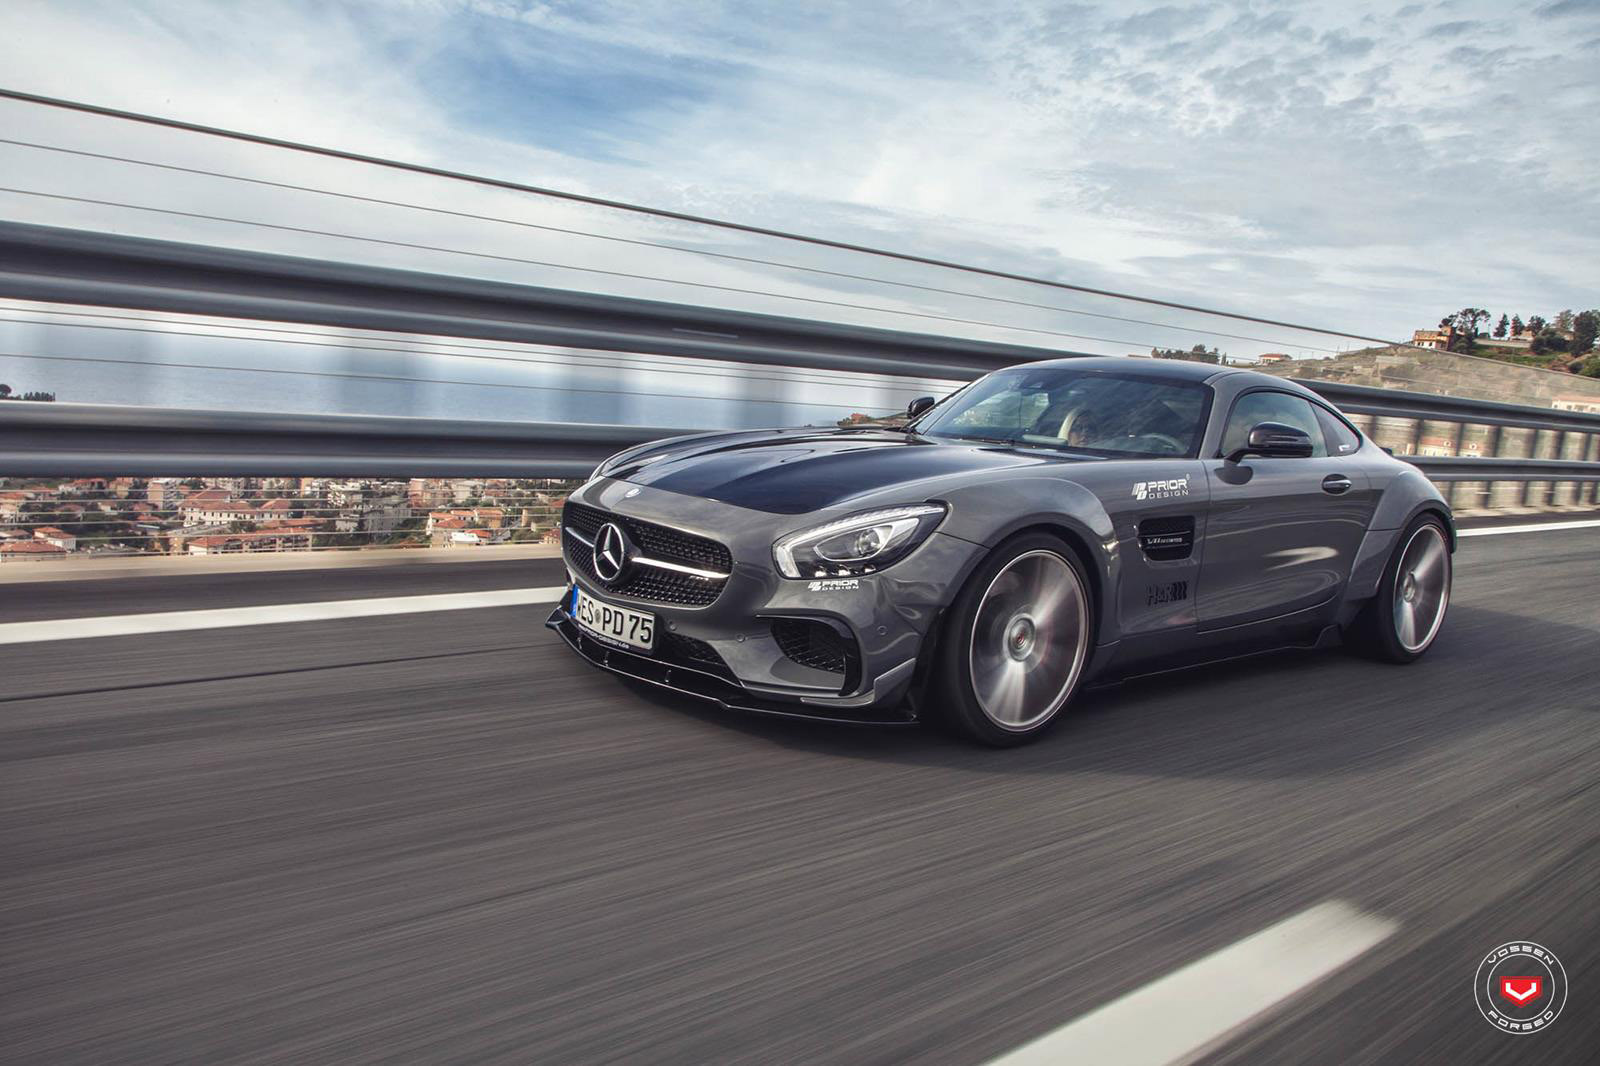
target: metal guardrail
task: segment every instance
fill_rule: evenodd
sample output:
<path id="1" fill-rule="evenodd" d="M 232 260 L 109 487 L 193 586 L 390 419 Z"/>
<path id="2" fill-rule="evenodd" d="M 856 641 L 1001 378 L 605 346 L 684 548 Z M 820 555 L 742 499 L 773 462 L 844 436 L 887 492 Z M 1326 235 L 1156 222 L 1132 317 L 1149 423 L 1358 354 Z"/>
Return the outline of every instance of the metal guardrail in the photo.
<path id="1" fill-rule="evenodd" d="M 542 477 L 583 478 L 607 456 L 628 446 L 691 432 L 683 429 L 559 423 L 480 422 L 406 417 L 283 414 L 56 403 L 0 403 L 0 474 L 15 476 L 125 476 Z M 1548 459 L 1401 456 L 1438 482 L 1542 481 L 1600 482 L 1600 462 Z M 1436 417 L 1435 397 L 1386 392 L 1388 409 L 1398 414 L 1403 397 L 1421 401 L 1405 418 Z M 1534 428 L 1566 429 L 1565 412 L 1551 412 L 1551 417 Z M 1518 413 L 1506 417 L 1532 421 L 1532 416 Z M 1506 406 L 1512 412 L 1539 410 Z"/>
<path id="2" fill-rule="evenodd" d="M 1432 420 L 1513 428 L 1600 433 L 1600 414 L 1537 407 L 1308 379 L 1291 379 L 1321 395 L 1347 413 L 1384 417 Z"/>
<path id="3" fill-rule="evenodd" d="M 686 430 L 589 424 L 485 422 L 403 417 L 283 414 L 56 403 L 0 402 L 0 474 L 11 476 L 113 477 L 206 476 L 311 477 L 587 477 L 604 458 L 632 444 L 685 434 Z"/>
<path id="4" fill-rule="evenodd" d="M 1398 456 L 1417 467 L 1431 480 L 1437 482 L 1600 482 L 1600 462 L 1572 460 L 1420 456 Z"/>
<path id="5" fill-rule="evenodd" d="M 20 223 L 0 222 L 0 293 L 16 299 L 262 320 L 729 361 L 752 364 L 964 380 L 1007 365 L 1085 353 L 800 319 L 461 277 Z"/>
<path id="6" fill-rule="evenodd" d="M 0 222 L 0 291 L 13 298 L 577 347 L 799 368 L 968 379 L 1001 366 L 1083 353 L 864 327 L 28 224 Z M 68 404 L 0 403 L 0 474 L 16 476 L 168 476 L 583 477 L 611 451 L 684 431 L 594 424 L 475 422 L 430 419 L 205 411 Z M 1600 415 L 1310 380 L 1301 381 L 1350 414 L 1600 435 Z M 1408 456 L 1437 481 L 1600 481 L 1600 463 L 1577 460 Z"/>

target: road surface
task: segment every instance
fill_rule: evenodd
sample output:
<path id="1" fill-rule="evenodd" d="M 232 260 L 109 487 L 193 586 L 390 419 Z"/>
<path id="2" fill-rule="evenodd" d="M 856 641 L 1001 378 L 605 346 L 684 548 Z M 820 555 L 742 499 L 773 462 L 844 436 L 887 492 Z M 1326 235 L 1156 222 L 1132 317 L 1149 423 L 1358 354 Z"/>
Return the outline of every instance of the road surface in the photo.
<path id="1" fill-rule="evenodd" d="M 1451 612 L 1437 647 L 1414 667 L 1379 666 L 1339 652 L 1286 653 L 1093 691 L 1043 743 L 1006 753 L 972 749 L 919 730 L 859 730 L 750 719 L 639 694 L 579 662 L 541 626 L 543 608 L 504 607 L 1 646 L 0 1055 L 7 1062 L 985 1063 L 1054 1032 L 1069 1050 L 1084 1016 L 1135 1020 L 1115 1033 L 1128 1057 L 1147 1052 L 1184 1007 L 1158 995 L 1161 979 L 1203 960 L 1235 960 L 1252 935 L 1303 915 L 1352 914 L 1378 932 L 1266 1011 L 1218 1036 L 1203 1049 L 1205 1063 L 1596 1062 L 1600 1043 L 1600 529 L 1464 539 Z M 557 584 L 557 566 L 523 563 L 0 587 L 0 622 Z M 1555 950 L 1571 978 L 1571 1001 L 1549 1031 L 1519 1038 L 1492 1031 L 1473 1005 L 1472 975 L 1484 952 L 1523 937 Z"/>

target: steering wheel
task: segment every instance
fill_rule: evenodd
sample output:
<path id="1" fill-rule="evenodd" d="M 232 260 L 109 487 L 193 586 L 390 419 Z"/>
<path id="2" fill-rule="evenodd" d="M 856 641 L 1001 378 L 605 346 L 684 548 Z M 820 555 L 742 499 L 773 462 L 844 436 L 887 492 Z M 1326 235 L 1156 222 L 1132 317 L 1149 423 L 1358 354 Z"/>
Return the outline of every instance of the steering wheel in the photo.
<path id="1" fill-rule="evenodd" d="M 1166 434 L 1153 432 L 1141 435 L 1157 444 L 1167 447 L 1174 454 L 1183 454 L 1186 450 L 1184 445 L 1176 438 Z"/>

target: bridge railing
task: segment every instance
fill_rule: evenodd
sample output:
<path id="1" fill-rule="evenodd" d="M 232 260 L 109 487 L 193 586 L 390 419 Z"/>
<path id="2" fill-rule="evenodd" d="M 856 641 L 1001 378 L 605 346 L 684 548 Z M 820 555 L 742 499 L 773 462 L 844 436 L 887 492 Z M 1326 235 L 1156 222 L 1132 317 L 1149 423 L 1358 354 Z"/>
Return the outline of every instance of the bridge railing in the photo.
<path id="1" fill-rule="evenodd" d="M 1594 473 L 1600 466 L 1600 413 L 1538 407 L 1322 381 L 1302 381 L 1351 416 L 1372 439 L 1424 470 L 1461 513 L 1600 507 Z"/>
<path id="2" fill-rule="evenodd" d="M 11 562 L 125 555 L 196 555 L 368 548 L 454 548 L 554 542 L 561 501 L 607 455 L 634 444 L 681 434 L 683 429 L 564 423 L 477 422 L 426 418 L 280 414 L 50 403 L 0 403 L 0 469 L 9 488 L 0 490 L 0 559 Z M 1461 512 L 1530 512 L 1600 508 L 1600 416 L 1370 388 L 1316 384 L 1382 442 L 1434 479 Z M 1405 454 L 1418 441 L 1438 441 L 1439 426 L 1458 443 L 1470 434 L 1490 433 L 1498 444 L 1549 452 L 1550 456 Z"/>
<path id="3" fill-rule="evenodd" d="M 182 408 L 23 402 L 0 403 L 0 560 L 34 560 L 110 553 L 199 554 L 393 546 L 434 548 L 547 540 L 565 492 L 609 454 L 632 444 L 698 430 L 734 428 L 767 419 L 754 401 L 732 397 L 707 418 L 684 402 L 657 405 L 677 426 L 195 410 Z M 807 370 L 833 376 L 884 374 L 900 389 L 948 388 L 1000 366 L 1084 353 L 695 306 L 109 234 L 0 222 L 0 293 L 57 307 L 127 308 L 167 315 L 202 316 L 640 353 L 663 360 L 666 375 L 722 363 Z M 1423 469 L 1462 514 L 1584 510 L 1600 506 L 1600 414 L 1316 381 L 1305 381 L 1358 422 L 1373 440 Z M 150 479 L 183 479 L 218 507 L 186 506 L 164 485 L 152 500 Z"/>

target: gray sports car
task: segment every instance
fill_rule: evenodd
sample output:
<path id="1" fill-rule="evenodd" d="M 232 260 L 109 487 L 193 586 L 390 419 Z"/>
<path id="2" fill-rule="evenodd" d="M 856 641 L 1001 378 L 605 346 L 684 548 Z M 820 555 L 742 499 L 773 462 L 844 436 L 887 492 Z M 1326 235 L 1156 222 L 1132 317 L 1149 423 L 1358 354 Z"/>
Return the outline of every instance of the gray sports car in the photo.
<path id="1" fill-rule="evenodd" d="M 942 401 L 914 400 L 907 425 L 717 433 L 676 438 L 626 450 L 605 462 L 565 505 L 561 541 L 573 586 L 547 622 L 585 659 L 614 673 L 744 710 L 855 722 L 938 721 L 979 742 L 1006 746 L 1035 738 L 1055 721 L 1083 684 L 1272 648 L 1348 639 L 1389 663 L 1411 663 L 1435 642 L 1449 601 L 1455 533 L 1449 507 L 1422 473 L 1373 444 L 1317 395 L 1293 382 L 1249 371 L 1176 361 L 1073 357 L 990 373 Z"/>

